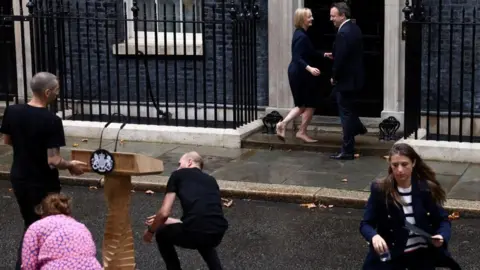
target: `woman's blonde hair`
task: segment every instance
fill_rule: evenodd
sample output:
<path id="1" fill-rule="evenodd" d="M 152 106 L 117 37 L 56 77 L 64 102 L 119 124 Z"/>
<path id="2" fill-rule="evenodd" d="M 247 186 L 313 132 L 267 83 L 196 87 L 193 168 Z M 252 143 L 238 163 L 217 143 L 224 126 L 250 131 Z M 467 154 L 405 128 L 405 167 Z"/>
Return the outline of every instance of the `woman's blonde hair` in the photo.
<path id="1" fill-rule="evenodd" d="M 294 18 L 294 24 L 295 28 L 303 28 L 305 24 L 305 20 L 311 12 L 312 11 L 308 8 L 299 8 L 295 11 Z"/>
<path id="2" fill-rule="evenodd" d="M 43 199 L 41 203 L 37 206 L 35 210 L 37 214 L 43 217 L 60 214 L 69 215 L 71 214 L 71 199 L 69 196 L 62 194 L 58 194 L 54 193 L 49 195 Z"/>

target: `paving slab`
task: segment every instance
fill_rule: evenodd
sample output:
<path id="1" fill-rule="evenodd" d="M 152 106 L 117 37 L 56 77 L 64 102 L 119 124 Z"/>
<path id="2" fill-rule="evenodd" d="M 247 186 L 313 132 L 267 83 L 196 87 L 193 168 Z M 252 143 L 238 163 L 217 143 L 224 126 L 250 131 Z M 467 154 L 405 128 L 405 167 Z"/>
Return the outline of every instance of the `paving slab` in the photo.
<path id="1" fill-rule="evenodd" d="M 283 184 L 290 185 L 310 186 L 332 188 L 340 189 L 345 190 L 363 190 L 376 176 L 372 174 L 356 174 L 354 171 L 350 174 L 342 174 L 326 172 L 299 171 L 288 178 Z"/>
<path id="2" fill-rule="evenodd" d="M 469 163 L 457 163 L 451 162 L 431 161 L 426 161 L 427 165 L 429 165 L 436 173 L 437 174 L 450 175 L 454 175 L 461 176 L 467 169 L 469 165 Z"/>
<path id="3" fill-rule="evenodd" d="M 385 171 L 388 169 L 388 165 L 385 159 L 379 157 L 367 156 L 362 156 L 353 160 L 342 161 L 338 160 L 333 160 L 329 158 L 327 154 L 319 154 L 319 160 L 313 159 L 310 160 L 303 165 L 301 170 L 304 171 L 329 172 L 334 173 L 351 175 L 352 174 L 373 174 L 377 175 L 380 171 Z"/>
<path id="4" fill-rule="evenodd" d="M 242 160 L 253 162 L 258 162 L 272 164 L 300 165 L 304 165 L 309 163 L 320 162 L 324 160 L 324 154 L 320 153 L 293 151 L 276 150 L 272 151 L 268 150 L 252 149 L 245 156 Z"/>
<path id="5" fill-rule="evenodd" d="M 118 145 L 117 150 L 119 152 L 129 152 L 141 154 L 154 157 L 155 156 L 159 156 L 163 154 L 171 151 L 179 147 L 178 145 L 174 144 L 153 143 L 147 142 L 134 142 L 126 141 L 123 143 Z M 114 144 L 109 146 L 113 149 Z"/>
<path id="6" fill-rule="evenodd" d="M 452 189 L 459 181 L 460 180 L 460 176 L 456 175 L 449 175 L 437 174 L 436 176 L 437 180 L 445 191 L 448 194 Z"/>
<path id="7" fill-rule="evenodd" d="M 212 175 L 218 179 L 223 179 L 231 181 L 239 181 L 274 184 L 281 184 L 290 176 L 295 174 L 302 167 L 300 165 L 273 164 L 241 161 L 235 161 L 237 162 L 232 162 L 215 171 Z"/>
<path id="8" fill-rule="evenodd" d="M 171 151 L 171 152 L 176 153 L 186 153 L 192 151 L 196 151 L 202 155 L 230 158 L 232 159 L 240 157 L 243 154 L 250 150 L 244 148 L 238 149 L 232 149 L 220 147 L 204 146 L 198 146 L 180 145 Z"/>
<path id="9" fill-rule="evenodd" d="M 154 158 L 162 160 L 164 165 L 164 170 L 163 175 L 169 175 L 178 168 L 178 162 L 181 157 L 185 152 L 167 152 Z M 205 155 L 200 153 L 204 160 L 204 171 L 208 173 L 212 173 L 232 161 L 232 158 L 215 156 Z"/>
<path id="10" fill-rule="evenodd" d="M 448 195 L 449 198 L 480 201 L 480 165 L 470 165 L 466 171 L 462 176 L 458 182 L 451 190 Z"/>
<path id="11" fill-rule="evenodd" d="M 99 139 L 95 139 L 89 138 L 85 140 L 87 141 L 83 141 L 83 138 L 77 137 L 66 137 L 66 147 L 64 148 L 72 148 L 83 149 L 94 150 L 98 149 L 100 144 L 100 140 Z M 109 146 L 110 148 L 111 146 L 113 150 L 113 144 L 114 140 L 110 140 L 104 139 L 102 141 L 102 148 L 109 150 L 110 150 Z M 74 146 L 74 145 L 79 145 L 75 147 Z"/>

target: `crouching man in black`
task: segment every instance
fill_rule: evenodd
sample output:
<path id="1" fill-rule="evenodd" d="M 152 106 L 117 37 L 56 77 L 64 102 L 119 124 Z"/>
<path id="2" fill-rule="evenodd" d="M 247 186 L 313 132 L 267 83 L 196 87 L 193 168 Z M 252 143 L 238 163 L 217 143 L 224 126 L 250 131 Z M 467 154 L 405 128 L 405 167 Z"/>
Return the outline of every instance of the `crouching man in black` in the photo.
<path id="1" fill-rule="evenodd" d="M 161 254 L 168 270 L 181 270 L 180 262 L 174 246 L 190 249 L 197 249 L 211 270 L 217 270 L 222 269 L 221 264 L 215 249 L 221 242 L 228 227 L 228 223 L 224 216 L 219 188 L 215 178 L 203 172 L 203 160 L 197 152 L 189 152 L 180 157 L 178 170 L 172 173 L 167 183 L 166 194 L 161 207 L 155 215 L 147 218 L 146 224 L 148 228 L 144 234 L 144 242 L 151 242 L 154 234 Z M 181 220 L 170 218 L 174 201 L 178 195 L 183 211 Z"/>

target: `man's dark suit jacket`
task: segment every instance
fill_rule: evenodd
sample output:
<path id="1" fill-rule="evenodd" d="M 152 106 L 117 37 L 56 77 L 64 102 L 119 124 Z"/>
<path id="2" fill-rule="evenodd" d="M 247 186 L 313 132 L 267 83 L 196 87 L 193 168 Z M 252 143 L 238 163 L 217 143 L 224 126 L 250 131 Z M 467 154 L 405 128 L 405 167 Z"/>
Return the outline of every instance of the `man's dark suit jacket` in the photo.
<path id="1" fill-rule="evenodd" d="M 363 43 L 362 32 L 358 26 L 350 21 L 347 21 L 338 31 L 336 36 L 332 54 L 334 58 L 333 60 L 332 75 L 335 85 L 335 90 L 340 92 L 353 91 L 357 91 L 362 89 L 364 84 L 364 74 L 363 51 Z"/>
<path id="2" fill-rule="evenodd" d="M 363 270 L 371 270 L 390 269 L 391 266 L 380 262 L 379 257 L 373 249 L 372 239 L 377 233 L 384 239 L 388 246 L 393 260 L 403 253 L 409 236 L 409 231 L 404 228 L 405 224 L 405 215 L 402 209 L 395 205 L 390 198 L 387 205 L 386 195 L 378 188 L 378 183 L 374 182 L 371 186 L 371 192 L 366 207 L 363 219 L 360 225 L 360 232 L 370 245 L 368 254 L 364 263 Z M 448 214 L 442 206 L 436 204 L 433 199 L 428 184 L 424 181 L 420 181 L 412 178 L 412 204 L 416 226 L 421 229 L 432 235 L 441 234 L 444 239 L 444 245 L 439 248 L 431 247 L 433 258 L 424 258 L 432 260 L 436 266 L 450 266 L 454 265 L 458 266 L 455 261 L 451 258 L 447 247 L 451 237 L 451 224 L 448 218 Z M 461 269 L 453 267 L 452 269 Z"/>

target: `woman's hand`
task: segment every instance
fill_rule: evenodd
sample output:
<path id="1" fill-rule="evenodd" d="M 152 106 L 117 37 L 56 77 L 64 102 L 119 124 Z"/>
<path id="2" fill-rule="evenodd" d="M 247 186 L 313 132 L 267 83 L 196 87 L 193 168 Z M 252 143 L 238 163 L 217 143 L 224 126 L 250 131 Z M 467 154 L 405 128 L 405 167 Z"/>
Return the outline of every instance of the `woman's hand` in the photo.
<path id="1" fill-rule="evenodd" d="M 436 247 L 438 248 L 442 246 L 444 242 L 444 240 L 442 235 L 435 235 L 433 236 L 432 237 L 432 244 Z"/>
<path id="2" fill-rule="evenodd" d="M 320 71 L 318 68 L 314 68 L 314 67 L 307 66 L 307 71 L 308 71 L 314 76 L 319 76 L 321 72 Z"/>
<path id="3" fill-rule="evenodd" d="M 374 248 L 374 249 L 378 254 L 382 254 L 388 251 L 388 246 L 384 240 L 381 236 L 377 234 L 372 239 L 372 244 Z"/>

